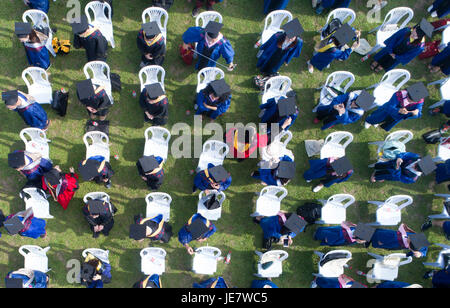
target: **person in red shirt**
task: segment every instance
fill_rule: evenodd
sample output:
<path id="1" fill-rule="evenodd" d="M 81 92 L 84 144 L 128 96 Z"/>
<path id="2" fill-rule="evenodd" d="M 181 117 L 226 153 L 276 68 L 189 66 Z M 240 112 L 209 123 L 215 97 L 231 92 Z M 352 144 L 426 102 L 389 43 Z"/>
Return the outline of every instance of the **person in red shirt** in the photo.
<path id="1" fill-rule="evenodd" d="M 78 182 L 78 176 L 75 172 L 73 167 L 70 168 L 70 174 L 62 172 L 59 166 L 56 166 L 51 170 L 43 175 L 42 180 L 42 186 L 43 190 L 51 194 L 54 200 L 62 206 L 64 210 L 66 210 L 76 191 L 79 187 Z"/>

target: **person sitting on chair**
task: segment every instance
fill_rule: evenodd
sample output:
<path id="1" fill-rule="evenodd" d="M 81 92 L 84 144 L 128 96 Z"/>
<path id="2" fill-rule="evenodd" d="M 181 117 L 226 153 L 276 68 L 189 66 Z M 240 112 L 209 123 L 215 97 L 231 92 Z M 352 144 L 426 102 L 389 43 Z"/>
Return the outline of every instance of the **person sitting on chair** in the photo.
<path id="1" fill-rule="evenodd" d="M 343 274 L 339 275 L 341 276 L 335 277 L 321 277 L 323 276 L 316 277 L 312 283 L 312 287 L 316 287 L 328 289 L 338 288 L 367 288 L 367 286 L 363 285 L 351 278 Z"/>
<path id="2" fill-rule="evenodd" d="M 96 257 L 89 253 L 88 253 L 82 265 L 80 277 L 81 279 L 81 284 L 89 288 L 103 288 L 104 284 L 110 283 L 112 278 L 111 271 L 111 266 L 108 262 L 102 261 Z"/>
<path id="3" fill-rule="evenodd" d="M 19 234 L 20 236 L 27 237 L 35 239 L 40 238 L 45 238 L 47 234 L 46 229 L 46 220 L 34 217 L 32 208 L 28 208 L 27 210 L 12 214 L 5 218 L 3 216 L 0 220 L 0 225 L 5 227 L 9 235 L 14 235 Z"/>
<path id="4" fill-rule="evenodd" d="M 15 169 L 22 175 L 27 178 L 27 186 L 40 186 L 41 177 L 47 172 L 51 170 L 53 166 L 52 162 L 48 159 L 44 158 L 38 153 L 32 153 L 25 151 L 15 151 L 8 154 L 8 164 L 11 168 Z"/>
<path id="5" fill-rule="evenodd" d="M 257 158 L 257 151 L 259 148 L 263 148 L 267 146 L 268 142 L 268 134 L 258 134 L 256 128 L 251 125 L 248 129 L 230 128 L 224 135 L 224 141 L 229 147 L 233 152 L 233 158 L 236 158 L 239 163 L 249 158 Z M 242 137 L 242 131 L 245 134 Z"/>
<path id="6" fill-rule="evenodd" d="M 133 285 L 133 288 L 162 288 L 161 279 L 159 275 L 157 274 L 152 274 L 154 275 L 147 276 L 144 278 L 140 280 Z"/>
<path id="7" fill-rule="evenodd" d="M 267 134 L 271 136 L 273 135 L 277 135 L 276 131 L 272 132 L 273 125 L 278 126 L 277 128 L 278 132 L 282 130 L 285 131 L 289 130 L 292 125 L 294 125 L 299 113 L 299 110 L 297 106 L 295 97 L 282 97 L 278 99 L 273 98 L 269 99 L 266 103 L 260 105 L 259 108 L 262 110 L 260 114 L 261 122 L 267 124 Z"/>
<path id="8" fill-rule="evenodd" d="M 314 240 L 321 241 L 320 246 L 347 246 L 357 244 L 368 244 L 372 238 L 372 237 L 376 229 L 369 225 L 360 223 L 357 225 L 350 222 L 342 222 L 340 226 L 318 227 L 314 235 Z"/>
<path id="9" fill-rule="evenodd" d="M 150 190 L 158 190 L 163 183 L 164 177 L 164 168 L 163 170 L 164 161 L 162 157 L 156 156 L 145 156 L 140 159 L 139 160 L 136 165 L 140 176 L 145 181 L 147 185 Z"/>
<path id="10" fill-rule="evenodd" d="M 95 120 L 98 115 L 100 121 L 105 121 L 106 117 L 109 112 L 109 108 L 112 104 L 104 87 L 105 86 L 98 86 L 93 84 L 91 79 L 87 79 L 77 84 L 77 95 L 79 100 L 82 104 L 86 106 L 87 112 L 91 120 Z"/>
<path id="11" fill-rule="evenodd" d="M 15 23 L 15 33 L 19 39 L 21 43 L 23 43 L 29 65 L 39 67 L 46 70 L 50 67 L 50 58 L 48 50 L 46 47 L 47 42 L 49 38 L 48 33 L 49 29 L 33 27 L 30 23 Z M 43 33 L 47 31 L 47 34 Z"/>
<path id="12" fill-rule="evenodd" d="M 254 171 L 251 175 L 251 177 L 261 180 L 261 184 L 265 186 L 269 185 L 276 186 L 284 186 L 288 184 L 291 180 L 295 178 L 295 173 L 296 165 L 292 158 L 287 155 L 282 156 L 278 162 L 272 161 L 262 161 L 260 162 L 258 171 Z"/>
<path id="13" fill-rule="evenodd" d="M 76 191 L 79 187 L 78 182 L 78 176 L 75 172 L 74 168 L 70 166 L 70 174 L 62 172 L 59 166 L 55 166 L 51 171 L 46 172 L 42 178 L 42 189 L 45 191 L 50 193 L 54 200 L 62 206 L 64 210 L 66 210 Z"/>
<path id="14" fill-rule="evenodd" d="M 86 51 L 87 62 L 96 61 L 102 61 L 106 62 L 107 56 L 108 42 L 99 29 L 89 25 L 86 15 L 82 15 L 80 18 L 80 23 L 75 23 L 77 22 L 71 24 L 74 35 L 74 40 L 73 45 L 75 49 L 84 48 Z"/>
<path id="15" fill-rule="evenodd" d="M 47 288 L 49 283 L 49 276 L 41 271 L 22 268 L 8 273 L 5 279 L 6 288 Z"/>
<path id="16" fill-rule="evenodd" d="M 197 95 L 196 99 L 196 103 L 194 107 L 196 111 L 196 115 L 202 115 L 204 114 L 214 120 L 218 117 L 225 113 L 229 108 L 231 104 L 231 98 L 232 98 L 230 86 L 226 83 L 224 79 L 221 79 L 210 82 L 205 89 L 200 91 Z"/>
<path id="17" fill-rule="evenodd" d="M 93 233 L 93 238 L 98 238 L 101 232 L 104 236 L 108 236 L 110 232 L 114 225 L 114 219 L 113 217 L 117 210 L 112 203 L 101 200 L 94 200 L 90 199 L 83 207 L 82 211 Z"/>
<path id="18" fill-rule="evenodd" d="M 131 238 L 137 241 L 142 241 L 148 238 L 153 242 L 157 242 L 158 241 L 162 243 L 168 243 L 173 234 L 172 231 L 172 227 L 168 223 L 164 221 L 162 213 L 154 217 L 144 218 L 141 214 L 134 217 L 135 224 L 130 226 L 130 238 Z"/>
<path id="19" fill-rule="evenodd" d="M 230 174 L 225 170 L 223 166 L 215 166 L 212 164 L 208 164 L 208 168 L 204 170 L 197 173 L 194 179 L 193 194 L 198 188 L 200 191 L 204 191 L 208 195 L 210 190 L 214 190 L 223 191 L 227 189 L 231 184 L 232 178 Z"/>
<path id="20" fill-rule="evenodd" d="M 149 65 L 157 65 L 162 66 L 164 62 L 166 50 L 166 46 L 165 39 L 157 23 L 158 22 L 150 22 L 142 25 L 142 28 L 139 32 L 137 38 L 137 45 L 142 54 L 141 62 L 140 67 L 142 68 Z"/>
<path id="21" fill-rule="evenodd" d="M 220 277 L 216 278 L 211 278 L 205 281 L 199 283 L 195 283 L 193 284 L 193 288 L 229 288 L 226 282 L 223 277 Z"/>
<path id="22" fill-rule="evenodd" d="M 159 83 L 153 83 L 155 84 L 146 85 L 141 93 L 139 102 L 141 107 L 144 112 L 144 121 L 149 122 L 157 126 L 163 126 L 167 124 L 168 118 L 168 113 L 169 101 L 165 92 L 162 87 Z"/>
<path id="23" fill-rule="evenodd" d="M 345 182 L 352 176 L 353 172 L 353 168 L 350 162 L 346 157 L 339 158 L 333 157 L 328 158 L 309 160 L 310 169 L 305 172 L 303 176 L 307 183 L 311 182 L 315 179 L 321 179 L 320 184 L 314 187 L 313 190 L 315 193 L 319 191 L 324 187 L 329 187 L 335 184 Z"/>
<path id="24" fill-rule="evenodd" d="M 217 231 L 216 226 L 211 222 L 200 214 L 197 213 L 192 216 L 187 223 L 180 230 L 178 234 L 178 239 L 180 243 L 184 246 L 189 254 L 192 255 L 194 254 L 194 249 L 188 244 L 192 241 L 204 242 L 210 237 Z"/>
<path id="25" fill-rule="evenodd" d="M 103 182 L 106 188 L 111 188 L 112 184 L 111 179 L 114 174 L 114 172 L 109 162 L 107 162 L 103 156 L 98 155 L 89 158 L 79 163 L 78 169 L 80 173 L 83 180 L 86 181 L 94 181 L 99 184 Z"/>
<path id="26" fill-rule="evenodd" d="M 450 75 L 450 43 L 448 43 L 446 47 L 439 53 L 435 56 L 433 58 L 431 63 L 428 67 L 431 73 L 435 73 L 440 72 L 448 76 Z"/>

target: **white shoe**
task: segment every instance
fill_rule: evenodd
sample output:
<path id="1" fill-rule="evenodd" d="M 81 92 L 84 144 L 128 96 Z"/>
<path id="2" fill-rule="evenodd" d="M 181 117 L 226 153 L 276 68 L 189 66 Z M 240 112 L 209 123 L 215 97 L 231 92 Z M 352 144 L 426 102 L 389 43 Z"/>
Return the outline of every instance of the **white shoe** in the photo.
<path id="1" fill-rule="evenodd" d="M 364 125 L 365 129 L 369 129 L 372 125 L 367 122 L 365 122 Z"/>
<path id="2" fill-rule="evenodd" d="M 314 186 L 313 192 L 316 193 L 320 191 L 322 188 L 323 190 L 324 185 L 320 184 L 318 185 L 315 187 Z"/>
<path id="3" fill-rule="evenodd" d="M 379 126 L 379 124 L 372 125 L 376 128 L 380 127 Z"/>
<path id="4" fill-rule="evenodd" d="M 307 184 L 308 183 L 312 182 L 312 180 L 306 180 Z"/>
<path id="5" fill-rule="evenodd" d="M 435 18 L 439 17 L 438 16 L 437 12 L 433 12 L 431 15 L 431 17 Z"/>
<path id="6" fill-rule="evenodd" d="M 310 72 L 312 74 L 314 71 L 314 67 L 310 64 L 310 61 L 307 62 L 309 74 Z"/>

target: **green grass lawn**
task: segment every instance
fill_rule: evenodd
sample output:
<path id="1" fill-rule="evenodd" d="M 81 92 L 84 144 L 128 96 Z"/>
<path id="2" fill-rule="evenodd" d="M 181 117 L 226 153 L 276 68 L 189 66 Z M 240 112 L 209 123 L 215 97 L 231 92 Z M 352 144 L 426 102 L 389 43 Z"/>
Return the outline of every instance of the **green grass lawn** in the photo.
<path id="1" fill-rule="evenodd" d="M 121 93 L 114 93 L 115 103 L 109 115 L 110 126 L 111 156 L 117 154 L 120 158 L 111 162 L 115 173 L 112 189 L 107 191 L 118 210 L 111 236 L 94 239 L 81 212 L 83 195 L 90 192 L 105 190 L 104 186 L 83 182 L 66 212 L 52 200 L 51 212 L 56 218 L 47 222 L 48 238 L 35 240 L 3 234 L 0 247 L 0 277 L 23 266 L 23 257 L 17 252 L 20 245 L 31 244 L 50 247 L 49 256 L 51 287 L 78 287 L 67 283 L 65 266 L 69 259 L 81 259 L 81 252 L 86 248 L 95 247 L 109 250 L 113 277 L 110 287 L 129 287 L 141 277 L 139 251 L 148 246 L 148 242 L 136 243 L 128 238 L 128 228 L 136 214 L 145 212 L 145 197 L 149 192 L 137 172 L 135 164 L 143 153 L 145 124 L 137 99 L 131 93 L 140 89 L 138 76 L 140 57 L 136 44 L 136 36 L 141 24 L 141 13 L 151 1 L 121 0 L 114 3 L 114 30 L 116 49 L 109 49 L 108 62 L 112 72 L 120 74 L 123 88 Z M 365 88 L 379 81 L 383 74 L 373 75 L 367 63 L 361 63 L 359 54 L 354 53 L 348 61 L 333 63 L 330 69 L 310 75 L 305 62 L 311 57 L 314 45 L 319 37 L 317 30 L 324 25 L 327 16 L 315 16 L 309 0 L 292 0 L 287 9 L 305 26 L 304 46 L 300 57 L 281 69 L 280 74 L 290 76 L 299 98 L 300 116 L 291 130 L 294 135 L 289 147 L 295 153 L 298 176 L 286 187 L 290 193 L 281 206 L 285 210 L 293 211 L 305 201 L 327 198 L 336 193 L 354 194 L 357 202 L 348 209 L 348 220 L 356 223 L 375 221 L 375 206 L 367 204 L 368 200 L 384 200 L 394 194 L 410 194 L 415 202 L 403 214 L 403 221 L 417 231 L 427 215 L 442 211 L 442 199 L 433 198 L 433 194 L 447 192 L 446 185 L 435 186 L 434 176 L 422 177 L 417 184 L 409 185 L 389 182 L 372 184 L 369 179 L 372 170 L 366 167 L 376 159 L 375 147 L 367 143 L 385 139 L 387 133 L 380 129 L 365 130 L 362 122 L 325 131 L 313 124 L 313 109 L 320 94 L 314 89 L 324 82 L 328 74 L 338 70 L 349 70 L 358 77 L 351 90 Z M 217 275 L 223 275 L 230 286 L 249 287 L 257 268 L 254 250 L 262 248 L 262 230 L 248 217 L 254 211 L 255 193 L 263 187 L 249 176 L 258 160 L 248 160 L 242 163 L 226 159 L 225 166 L 233 176 L 232 185 L 226 192 L 222 218 L 216 224 L 219 231 L 208 240 L 208 245 L 220 248 L 223 254 L 232 251 L 231 265 L 220 263 Z M 225 0 L 215 8 L 224 16 L 224 34 L 231 42 L 236 52 L 235 62 L 239 65 L 233 73 L 226 72 L 226 79 L 233 89 L 232 105 L 228 112 L 217 121 L 222 124 L 235 122 L 258 123 L 259 96 L 252 79 L 257 73 L 254 45 L 264 25 L 263 0 Z M 85 78 L 82 69 L 86 61 L 84 50 L 73 50 L 70 54 L 52 59 L 51 80 L 54 90 L 63 87 L 70 90 L 68 114 L 62 119 L 48 106 L 44 107 L 53 123 L 48 133 L 53 163 L 66 171 L 84 158 L 85 148 L 82 139 L 87 118 L 85 108 L 76 100 L 76 83 Z M 162 277 L 163 287 L 191 287 L 192 283 L 207 279 L 191 272 L 192 259 L 177 240 L 177 232 L 196 210 L 198 194 L 191 194 L 193 176 L 189 172 L 197 166 L 198 159 L 175 159 L 170 156 L 165 166 L 166 178 L 161 190 L 172 195 L 171 223 L 175 233 L 168 245 L 158 245 L 167 251 L 166 273 Z M 182 33 L 195 23 L 191 15 L 192 5 L 179 0 L 171 9 L 168 30 L 165 83 L 170 102 L 169 130 L 174 123 L 183 122 L 193 125 L 193 115 L 186 116 L 186 110 L 192 110 L 197 78 L 194 66 L 187 67 L 181 60 L 178 51 Z M 355 173 L 349 181 L 314 194 L 301 175 L 309 167 L 304 145 L 305 139 L 322 139 L 335 130 L 349 130 L 355 137 L 347 152 L 355 168 Z M 0 111 L 0 208 L 7 214 L 22 210 L 25 203 L 17 196 L 25 181 L 16 171 L 7 166 L 7 153 L 24 147 L 18 133 L 26 126 L 17 114 L 2 107 Z M 15 21 L 19 21 L 25 9 L 22 1 L 3 0 L 0 12 L 0 89 L 26 89 L 20 74 L 27 66 L 25 52 L 13 32 Z M 283 268 L 283 275 L 273 281 L 280 287 L 308 287 L 317 269 L 318 258 L 312 251 L 331 251 L 329 247 L 320 247 L 312 238 L 316 226 L 295 238 Z M 424 145 L 422 134 L 441 125 L 446 120 L 440 116 L 432 118 L 425 112 L 420 120 L 402 122 L 396 129 L 408 129 L 414 131 L 414 140 L 408 144 L 408 152 L 435 155 L 437 146 Z M 440 247 L 432 247 L 428 257 L 401 268 L 398 280 L 430 286 L 429 282 L 422 279 L 425 269 L 421 262 L 435 260 Z M 59 39 L 72 39 L 71 28 L 65 19 L 65 1 L 51 2 L 49 17 Z M 376 37 L 367 32 L 378 25 L 366 22 L 366 0 L 353 0 L 351 7 L 358 13 L 354 27 L 362 30 L 364 36 L 373 45 Z M 444 77 L 428 74 L 427 63 L 415 60 L 406 67 L 412 74 L 411 84 L 416 81 L 430 82 Z M 417 14 L 412 22 L 419 22 L 432 1 L 391 0 L 381 16 L 396 6 L 413 6 Z M 367 270 L 366 263 L 370 258 L 364 248 L 352 247 L 353 259 L 350 263 L 354 269 Z M 432 229 L 426 232 L 431 243 L 447 243 L 440 229 Z M 427 105 L 440 99 L 438 89 L 433 87 Z M 390 252 L 369 248 L 371 252 L 386 254 Z M 347 274 L 360 280 L 352 269 Z M 88 1 L 82 0 L 83 9 Z"/>

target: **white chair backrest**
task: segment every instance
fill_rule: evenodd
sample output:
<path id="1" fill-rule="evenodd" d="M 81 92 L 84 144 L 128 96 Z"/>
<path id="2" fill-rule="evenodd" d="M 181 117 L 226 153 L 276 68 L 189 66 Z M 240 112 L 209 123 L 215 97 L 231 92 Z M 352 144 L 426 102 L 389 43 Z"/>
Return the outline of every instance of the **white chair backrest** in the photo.
<path id="1" fill-rule="evenodd" d="M 269 79 L 266 83 L 264 92 L 266 93 L 270 91 L 271 92 L 277 95 L 285 95 L 289 90 L 291 88 L 292 82 L 290 78 L 286 76 L 277 76 Z"/>
<path id="2" fill-rule="evenodd" d="M 111 23 L 112 25 L 112 19 L 111 12 L 112 14 L 111 6 L 106 2 L 95 1 L 91 1 L 86 5 L 85 10 L 85 15 L 87 16 L 89 24 L 90 23 L 100 22 L 105 23 Z M 107 15 L 105 14 L 105 10 L 109 14 Z"/>
<path id="3" fill-rule="evenodd" d="M 343 131 L 338 131 L 340 132 L 334 132 L 329 135 L 326 137 L 324 145 L 328 144 L 332 144 L 339 145 L 345 148 L 353 141 L 353 136 L 351 133 Z"/>
<path id="4" fill-rule="evenodd" d="M 402 69 L 395 69 L 386 73 L 381 80 L 379 84 L 380 85 L 384 84 L 386 85 L 390 85 L 394 87 L 395 87 L 396 91 L 400 90 L 410 79 L 411 75 L 409 71 Z"/>
<path id="5" fill-rule="evenodd" d="M 332 196 L 327 200 L 326 205 L 330 205 L 337 206 L 345 208 L 349 207 L 349 206 L 355 202 L 355 198 L 352 195 L 348 194 L 337 194 Z"/>
<path id="6" fill-rule="evenodd" d="M 107 193 L 101 192 L 93 192 L 86 194 L 83 199 L 83 201 L 85 204 L 90 200 L 102 200 L 106 202 L 110 202 L 110 197 Z"/>
<path id="7" fill-rule="evenodd" d="M 82 257 L 85 258 L 87 257 L 88 253 L 99 259 L 101 261 L 109 264 L 109 250 L 104 250 L 96 248 L 87 248 L 89 249 L 85 249 L 82 253 Z"/>
<path id="8" fill-rule="evenodd" d="M 88 79 L 92 79 L 92 82 L 95 83 L 95 81 L 105 83 L 109 83 L 110 85 L 110 69 L 109 65 L 105 62 L 101 61 L 93 61 L 86 63 L 83 69 L 86 78 Z"/>
<path id="9" fill-rule="evenodd" d="M 109 137 L 105 133 L 98 131 L 87 132 L 83 137 L 83 140 L 87 148 L 88 148 L 93 145 L 99 145 L 105 147 L 109 147 Z"/>
<path id="10" fill-rule="evenodd" d="M 404 144 L 406 144 L 413 139 L 413 133 L 407 130 L 400 130 L 402 131 L 397 131 L 392 133 L 386 137 L 385 142 L 392 141 L 398 141 Z"/>
<path id="11" fill-rule="evenodd" d="M 141 85 L 141 92 L 145 87 L 145 85 L 156 83 L 160 83 L 164 91 L 165 89 L 164 85 L 165 75 L 165 71 L 163 67 L 155 65 L 150 65 L 142 68 L 139 73 L 139 77 Z"/>
<path id="12" fill-rule="evenodd" d="M 381 262 L 383 266 L 394 268 L 397 268 L 403 265 L 405 265 L 412 262 L 412 257 L 407 257 L 406 254 L 402 253 L 396 253 L 385 256 L 384 257 Z"/>
<path id="13" fill-rule="evenodd" d="M 414 16 L 414 12 L 411 8 L 405 7 L 397 7 L 399 8 L 395 8 L 388 12 L 382 25 L 379 30 L 384 32 L 385 26 L 387 31 L 391 30 L 389 25 L 397 25 L 399 30 L 400 29 L 405 28 L 408 23 L 412 20 Z M 402 20 L 403 18 L 403 23 L 399 24 Z"/>
<path id="14" fill-rule="evenodd" d="M 43 130 L 36 128 L 26 128 L 21 131 L 19 135 L 21 139 L 25 145 L 26 151 L 33 153 L 39 153 L 45 158 L 49 158 L 49 147 L 48 142 L 51 141 L 47 139 L 46 134 Z"/>
<path id="15" fill-rule="evenodd" d="M 165 128 L 156 126 L 154 127 L 149 127 L 145 132 L 145 140 L 151 140 L 151 141 L 163 144 L 168 144 L 170 140 L 171 136 L 170 131 Z"/>
<path id="16" fill-rule="evenodd" d="M 38 67 L 29 67 L 22 72 L 22 77 L 29 90 L 32 85 L 37 84 L 41 86 L 51 86 L 48 76 L 47 72 L 43 69 Z"/>
<path id="17" fill-rule="evenodd" d="M 172 201 L 172 197 L 169 194 L 160 192 L 149 193 L 145 198 L 146 204 L 147 204 L 146 213 L 146 218 L 152 218 L 158 215 L 162 214 L 163 218 L 166 222 L 170 220 L 170 206 Z"/>
<path id="18" fill-rule="evenodd" d="M 413 198 L 407 195 L 396 195 L 389 198 L 385 201 L 385 205 L 394 205 L 400 210 L 408 206 L 413 203 Z"/>
<path id="19" fill-rule="evenodd" d="M 169 16 L 168 12 L 164 9 L 159 7 L 150 7 L 146 9 L 145 9 L 142 14 L 142 22 L 144 23 L 151 22 L 153 21 L 158 23 L 158 25 L 163 33 L 163 34 L 167 32 L 167 25 L 169 17 Z"/>
<path id="20" fill-rule="evenodd" d="M 344 267 L 352 258 L 352 252 L 345 250 L 334 250 L 325 254 L 315 251 L 316 254 L 320 256 L 319 265 L 318 263 L 319 272 L 319 276 L 328 277 L 339 277 L 344 271 Z M 339 256 L 339 258 L 329 257 L 333 255 Z M 329 260 L 327 262 L 323 263 L 325 260 Z"/>
<path id="21" fill-rule="evenodd" d="M 42 248 L 38 246 L 34 245 L 24 245 L 19 248 L 19 253 L 25 258 L 24 267 L 26 269 L 33 270 L 37 270 L 46 273 L 49 271 L 48 266 L 48 260 L 47 253 L 50 249 L 50 247 Z"/>
<path id="22" fill-rule="evenodd" d="M 207 257 L 218 260 L 221 256 L 221 250 L 215 247 L 208 246 L 204 246 L 195 250 L 195 255 L 200 255 L 204 257 Z"/>
<path id="23" fill-rule="evenodd" d="M 277 261 L 281 262 L 287 259 L 289 255 L 288 254 L 286 251 L 282 250 L 272 250 L 270 251 L 263 253 L 265 254 L 260 255 L 260 259 L 259 262 L 262 263 L 273 261 Z"/>
<path id="24" fill-rule="evenodd" d="M 19 195 L 24 201 L 27 209 L 31 207 L 33 209 L 33 213 L 36 218 L 46 219 L 50 219 L 54 218 L 50 213 L 50 205 L 47 199 L 45 192 L 41 189 L 33 187 L 29 187 L 22 190 Z"/>
<path id="25" fill-rule="evenodd" d="M 287 196 L 288 192 L 286 188 L 279 186 L 281 187 L 275 186 L 265 186 L 261 191 L 259 195 L 260 198 L 266 198 L 275 199 L 279 201 L 280 202 Z"/>
<path id="26" fill-rule="evenodd" d="M 141 271 L 146 275 L 151 275 L 156 274 L 161 275 L 165 270 L 165 258 L 167 254 L 165 250 L 161 248 L 153 247 L 148 247 L 150 248 L 145 248 L 140 251 L 141 263 Z"/>
<path id="27" fill-rule="evenodd" d="M 279 142 L 285 146 L 283 147 L 287 147 L 287 146 L 291 140 L 292 140 L 293 136 L 291 131 L 282 131 L 281 133 L 276 136 L 274 141 L 272 142 Z"/>
<path id="28" fill-rule="evenodd" d="M 46 13 L 40 10 L 32 9 L 28 10 L 23 13 L 22 18 L 23 22 L 31 22 L 34 26 L 41 27 L 49 27 L 49 19 Z"/>
<path id="29" fill-rule="evenodd" d="M 206 88 L 207 85 L 211 82 L 215 80 L 225 79 L 225 73 L 220 68 L 212 67 L 207 67 L 199 71 L 198 76 L 198 80 L 197 93 Z"/>
<path id="30" fill-rule="evenodd" d="M 209 140 L 204 143 L 202 151 L 203 154 L 213 155 L 218 157 L 225 158 L 229 152 L 229 148 L 227 144 L 221 141 L 215 140 Z"/>
<path id="31" fill-rule="evenodd" d="M 219 23 L 223 23 L 223 18 L 221 14 L 215 11 L 206 11 L 201 13 L 196 17 L 195 25 L 196 23 L 196 27 L 200 27 L 205 28 L 211 20 Z"/>
<path id="32" fill-rule="evenodd" d="M 266 17 L 265 22 L 264 31 L 270 28 L 279 29 L 284 24 L 293 20 L 293 16 L 292 15 L 289 11 L 283 10 L 277 10 L 272 12 Z"/>
<path id="33" fill-rule="evenodd" d="M 327 80 L 325 85 L 336 89 L 340 89 L 341 91 L 345 93 L 352 86 L 355 81 L 355 76 L 351 72 L 343 71 L 336 71 L 338 72 L 334 72 L 328 76 Z"/>
<path id="34" fill-rule="evenodd" d="M 226 196 L 224 192 L 215 190 L 211 190 L 208 196 L 205 193 L 205 191 L 201 191 L 199 194 L 199 201 L 203 200 L 204 199 L 210 195 L 210 194 L 214 194 L 216 197 L 216 199 L 219 203 L 221 207 L 226 198 Z"/>
<path id="35" fill-rule="evenodd" d="M 343 24 L 348 23 L 350 26 L 355 21 L 356 17 L 356 13 L 352 9 L 344 8 L 339 8 L 330 12 L 328 16 L 326 24 L 328 24 L 331 20 L 336 18 L 340 20 Z"/>

